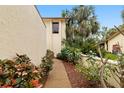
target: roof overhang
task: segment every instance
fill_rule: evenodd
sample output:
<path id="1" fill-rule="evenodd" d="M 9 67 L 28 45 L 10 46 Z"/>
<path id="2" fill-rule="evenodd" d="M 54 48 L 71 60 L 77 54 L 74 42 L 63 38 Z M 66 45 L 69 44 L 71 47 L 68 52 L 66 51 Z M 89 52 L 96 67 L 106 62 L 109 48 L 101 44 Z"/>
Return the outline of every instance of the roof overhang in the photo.
<path id="1" fill-rule="evenodd" d="M 107 38 L 107 42 L 108 41 L 112 39 L 118 35 L 121 34 L 118 30 L 117 32 L 116 32 L 112 34 L 109 34 L 111 35 Z M 124 33 L 124 30 L 120 31 Z"/>
<path id="2" fill-rule="evenodd" d="M 41 17 L 44 19 L 64 19 L 64 20 L 68 18 L 60 17 Z"/>
<path id="3" fill-rule="evenodd" d="M 42 17 L 44 21 L 51 21 L 49 20 L 56 21 L 64 21 L 68 18 L 60 17 Z"/>

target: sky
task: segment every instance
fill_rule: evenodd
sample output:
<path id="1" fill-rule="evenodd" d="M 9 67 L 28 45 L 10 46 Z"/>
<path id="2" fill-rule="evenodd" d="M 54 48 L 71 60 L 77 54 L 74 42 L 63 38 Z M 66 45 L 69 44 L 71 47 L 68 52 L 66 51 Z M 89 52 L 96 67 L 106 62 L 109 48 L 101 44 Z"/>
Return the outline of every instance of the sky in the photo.
<path id="1" fill-rule="evenodd" d="M 109 28 L 115 27 L 114 26 L 114 25 L 118 26 L 118 25 L 122 24 L 121 12 L 124 8 L 124 6 L 118 5 L 98 5 L 94 6 L 95 8 L 95 13 L 97 16 L 98 22 L 100 23 L 101 29 L 104 25 L 105 26 Z M 37 7 L 42 17 L 61 17 L 62 10 L 70 10 L 74 7 L 76 6 L 73 5 L 41 5 L 37 6 Z"/>

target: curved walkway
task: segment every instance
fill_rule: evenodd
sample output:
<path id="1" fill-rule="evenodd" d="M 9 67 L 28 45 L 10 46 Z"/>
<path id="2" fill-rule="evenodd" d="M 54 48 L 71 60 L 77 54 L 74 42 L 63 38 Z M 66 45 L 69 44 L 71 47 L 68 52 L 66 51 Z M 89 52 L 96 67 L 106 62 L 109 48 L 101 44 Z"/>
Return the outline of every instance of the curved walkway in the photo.
<path id="1" fill-rule="evenodd" d="M 54 61 L 53 68 L 53 69 L 49 74 L 47 81 L 45 85 L 45 88 L 71 88 L 71 85 L 66 72 L 65 68 L 63 64 L 60 60 L 56 59 L 52 60 Z"/>

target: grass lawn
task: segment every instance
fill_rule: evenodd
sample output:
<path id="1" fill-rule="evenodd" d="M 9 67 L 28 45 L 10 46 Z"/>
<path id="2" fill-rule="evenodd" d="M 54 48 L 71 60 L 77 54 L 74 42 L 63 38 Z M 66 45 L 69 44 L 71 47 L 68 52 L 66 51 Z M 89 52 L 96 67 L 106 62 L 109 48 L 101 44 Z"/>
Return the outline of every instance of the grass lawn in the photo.
<path id="1" fill-rule="evenodd" d="M 119 56 L 115 54 L 110 53 L 106 53 L 105 56 L 105 58 L 107 58 L 111 60 L 118 60 Z"/>

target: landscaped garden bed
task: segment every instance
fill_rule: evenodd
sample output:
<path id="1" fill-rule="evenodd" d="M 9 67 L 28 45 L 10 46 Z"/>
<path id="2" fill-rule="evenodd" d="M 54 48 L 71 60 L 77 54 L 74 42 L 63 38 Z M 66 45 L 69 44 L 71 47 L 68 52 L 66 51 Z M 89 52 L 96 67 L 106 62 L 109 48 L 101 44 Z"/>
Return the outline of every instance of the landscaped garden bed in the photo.
<path id="1" fill-rule="evenodd" d="M 39 66 L 35 66 L 31 61 L 27 55 L 22 55 L 16 54 L 16 57 L 11 60 L 7 59 L 3 60 L 0 60 L 0 87 L 3 88 L 42 88 L 44 86 L 44 82 L 45 83 L 48 76 L 50 70 L 52 70 L 52 65 L 53 61 L 52 63 L 53 54 L 52 52 L 48 50 L 46 55 L 47 56 L 43 57 L 41 64 Z"/>
<path id="2" fill-rule="evenodd" d="M 88 84 L 86 79 L 84 78 L 83 77 L 79 72 L 77 72 L 74 65 L 70 63 L 64 62 L 63 63 L 64 65 L 67 73 L 68 75 L 68 77 L 70 81 L 71 85 L 73 88 L 77 88 L 88 87 Z"/>
<path id="3" fill-rule="evenodd" d="M 74 67 L 76 66 L 72 64 L 67 62 L 63 62 L 64 65 L 67 73 L 72 87 L 75 88 L 96 88 L 100 87 L 100 85 L 94 81 L 87 80 L 85 77 L 86 76 L 77 71 L 78 70 Z"/>
<path id="4" fill-rule="evenodd" d="M 63 63 L 65 67 L 67 73 L 72 86 L 73 87 L 79 87 L 94 88 L 105 87 L 105 86 L 101 85 L 103 84 L 102 80 L 104 80 L 105 83 L 106 81 L 106 87 L 107 87 L 114 87 L 112 83 L 112 82 L 108 82 L 108 78 L 109 80 L 110 78 L 114 81 L 113 82 L 117 82 L 112 79 L 114 78 L 111 78 L 111 73 L 110 69 L 111 69 L 117 64 L 109 65 L 105 64 L 105 67 L 101 60 L 99 57 L 99 60 L 94 58 L 96 58 L 96 57 L 92 55 L 87 55 L 86 57 L 81 54 L 80 50 L 69 47 L 65 48 L 60 51 L 62 52 L 58 54 L 58 58 L 64 61 L 63 62 Z M 104 73 L 101 74 L 101 73 L 103 66 L 104 66 Z M 106 61 L 105 59 L 104 61 Z M 103 79 L 101 79 L 102 77 Z"/>
<path id="5" fill-rule="evenodd" d="M 121 42 L 117 42 L 116 47 L 116 49 L 112 44 L 111 48 L 113 46 L 112 50 L 110 49 L 109 51 L 108 41 L 108 37 L 111 37 L 111 33 L 114 30 L 110 29 L 109 30 L 105 27 L 104 26 L 102 31 L 99 30 L 100 26 L 99 22 L 97 20 L 96 16 L 95 16 L 94 8 L 89 6 L 79 6 L 77 7 L 76 7 L 70 11 L 69 10 L 62 13 L 66 16 L 64 17 L 66 17 L 70 18 L 66 20 L 66 40 L 63 40 L 64 47 L 58 55 L 57 57 L 65 62 L 64 63 L 64 64 L 70 80 L 72 85 L 72 87 L 101 87 L 103 88 L 124 87 L 124 56 L 122 48 L 122 45 L 118 44 Z M 120 31 L 120 26 L 118 27 L 114 26 L 116 27 L 114 29 L 124 36 L 124 34 L 121 29 Z M 82 57 L 82 54 L 88 56 L 86 57 Z M 83 13 L 84 15 L 81 14 Z M 112 53 L 109 52 L 111 51 Z M 80 84 L 79 82 L 80 80 Z"/>

